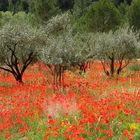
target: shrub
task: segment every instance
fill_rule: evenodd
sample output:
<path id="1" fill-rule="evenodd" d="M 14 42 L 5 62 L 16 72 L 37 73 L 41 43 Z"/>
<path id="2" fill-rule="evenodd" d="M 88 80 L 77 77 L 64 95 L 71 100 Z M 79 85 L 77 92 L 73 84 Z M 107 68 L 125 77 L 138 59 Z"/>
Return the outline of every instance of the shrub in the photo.
<path id="1" fill-rule="evenodd" d="M 133 71 L 140 71 L 140 65 L 136 64 L 131 64 L 129 67 L 130 70 Z"/>

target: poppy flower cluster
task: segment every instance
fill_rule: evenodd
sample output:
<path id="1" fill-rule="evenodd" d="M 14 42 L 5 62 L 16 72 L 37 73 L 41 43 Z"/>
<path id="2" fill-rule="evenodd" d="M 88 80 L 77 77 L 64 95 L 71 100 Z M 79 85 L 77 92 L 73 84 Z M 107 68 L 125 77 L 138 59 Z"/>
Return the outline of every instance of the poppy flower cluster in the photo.
<path id="1" fill-rule="evenodd" d="M 64 87 L 54 87 L 49 70 L 47 70 L 46 65 L 43 71 L 43 65 L 35 65 L 29 68 L 29 70 L 25 73 L 24 78 L 25 84 L 19 84 L 15 82 L 11 75 L 1 72 L 0 75 L 0 140 L 28 139 L 41 140 L 89 140 L 108 140 L 115 139 L 126 140 L 124 139 L 135 140 L 140 139 L 140 92 L 139 88 L 140 84 L 140 74 L 139 72 L 126 76 L 127 71 L 126 69 L 118 79 L 112 78 L 108 78 L 104 75 L 101 63 L 97 62 L 92 64 L 85 74 L 81 75 L 76 72 L 70 71 L 66 71 L 64 75 Z"/>

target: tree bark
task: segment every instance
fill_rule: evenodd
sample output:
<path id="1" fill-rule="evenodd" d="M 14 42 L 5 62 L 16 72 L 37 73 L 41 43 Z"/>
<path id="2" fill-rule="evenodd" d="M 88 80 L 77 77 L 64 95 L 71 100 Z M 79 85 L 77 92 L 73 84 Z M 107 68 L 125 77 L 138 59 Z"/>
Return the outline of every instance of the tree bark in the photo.
<path id="1" fill-rule="evenodd" d="M 23 83 L 22 75 L 20 74 L 18 75 L 14 75 L 15 78 L 17 82 L 22 83 Z"/>
<path id="2" fill-rule="evenodd" d="M 110 73 L 111 77 L 113 77 L 115 72 L 114 62 L 115 60 L 113 54 L 112 56 L 110 66 Z"/>

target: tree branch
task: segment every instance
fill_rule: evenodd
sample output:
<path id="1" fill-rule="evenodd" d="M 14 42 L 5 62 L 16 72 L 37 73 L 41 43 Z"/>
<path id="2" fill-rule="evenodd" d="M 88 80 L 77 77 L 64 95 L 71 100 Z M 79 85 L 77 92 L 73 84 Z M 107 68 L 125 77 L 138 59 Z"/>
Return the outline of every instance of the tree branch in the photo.
<path id="1" fill-rule="evenodd" d="M 12 71 L 6 68 L 0 66 L 0 69 L 4 70 L 8 72 L 13 73 Z"/>
<path id="2" fill-rule="evenodd" d="M 22 75 L 28 66 L 33 60 L 36 54 L 33 54 L 33 52 L 31 52 L 28 57 L 24 64 L 23 65 L 22 69 L 21 70 L 21 75 Z"/>

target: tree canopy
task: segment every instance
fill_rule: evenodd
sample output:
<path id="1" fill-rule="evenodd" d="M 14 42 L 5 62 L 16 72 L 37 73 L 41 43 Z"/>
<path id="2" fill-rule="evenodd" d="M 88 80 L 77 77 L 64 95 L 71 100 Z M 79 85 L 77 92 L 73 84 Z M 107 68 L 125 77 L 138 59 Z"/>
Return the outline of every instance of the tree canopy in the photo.
<path id="1" fill-rule="evenodd" d="M 43 34 L 41 30 L 33 28 L 29 25 L 23 23 L 23 24 L 19 23 L 15 24 L 9 23 L 5 25 L 0 29 L 0 50 L 1 48 L 0 55 L 0 65 L 1 63 L 0 69 L 7 71 L 13 74 L 13 75 L 17 81 L 22 82 L 22 78 L 23 74 L 28 66 L 36 61 L 38 56 L 37 48 L 41 46 L 42 46 L 46 39 L 43 38 L 45 37 Z"/>
<path id="2" fill-rule="evenodd" d="M 134 54 L 138 53 L 139 39 L 139 32 L 140 26 L 139 22 L 140 12 L 140 4 L 139 0 L 133 0 L 132 2 L 128 0 L 54 0 L 9 0 L 5 2 L 1 0 L 0 5 L 1 10 L 0 13 L 0 44 L 1 52 L 0 57 L 1 69 L 5 70 L 12 73 L 16 80 L 22 81 L 22 76 L 27 67 L 38 59 L 45 63 L 49 68 L 53 68 L 55 74 L 63 74 L 65 70 L 69 68 L 70 66 L 78 68 L 85 71 L 86 65 L 90 60 L 99 59 L 102 63 L 105 71 L 107 75 L 114 75 L 114 73 L 119 74 L 125 65 L 127 65 L 130 60 L 136 57 Z M 119 67 L 115 69 L 115 63 L 119 63 Z"/>

